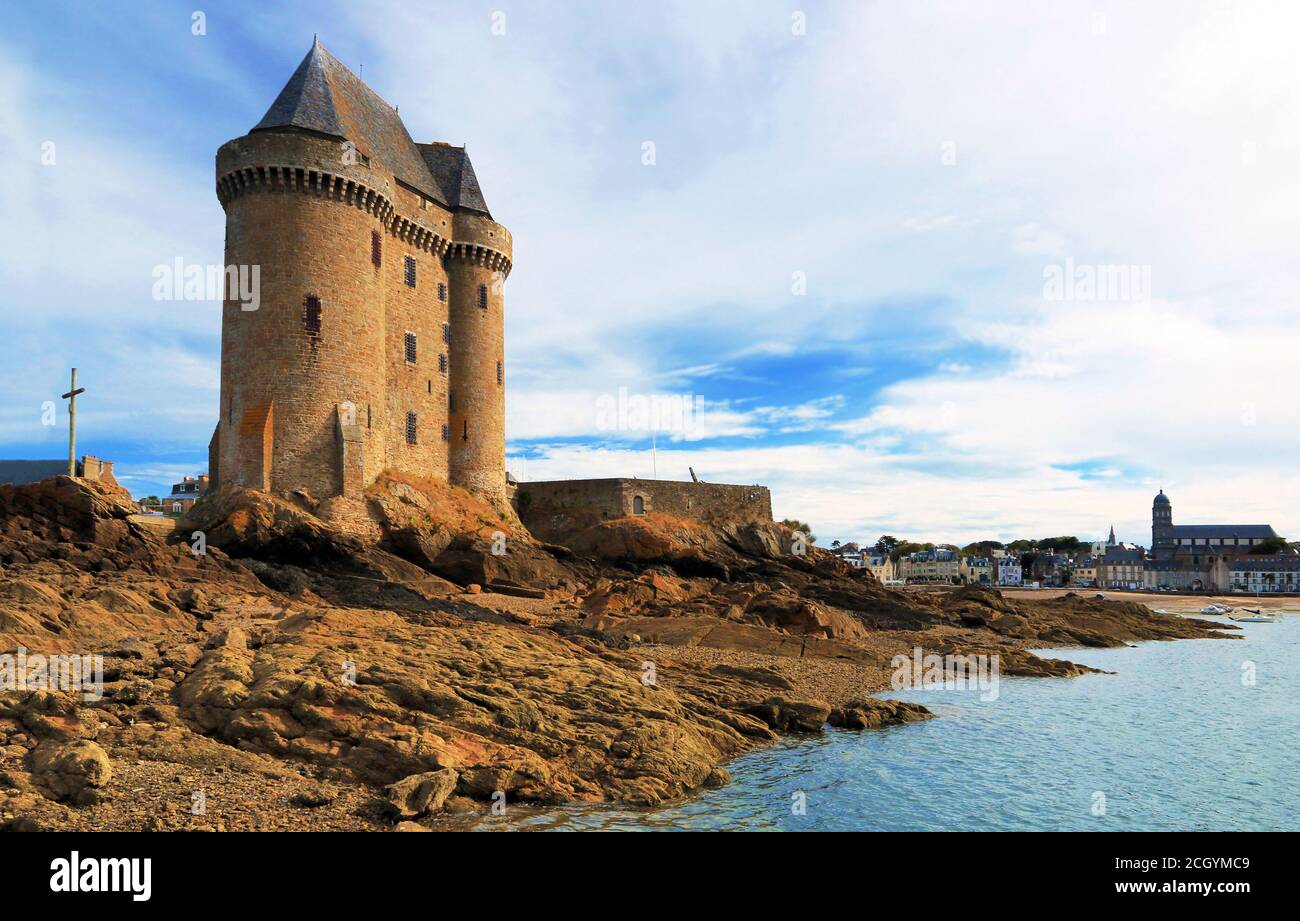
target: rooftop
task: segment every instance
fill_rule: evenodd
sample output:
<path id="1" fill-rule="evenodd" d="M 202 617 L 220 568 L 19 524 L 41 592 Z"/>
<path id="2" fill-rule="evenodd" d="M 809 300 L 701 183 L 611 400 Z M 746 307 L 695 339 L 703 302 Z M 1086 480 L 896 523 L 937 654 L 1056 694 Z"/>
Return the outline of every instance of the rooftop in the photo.
<path id="1" fill-rule="evenodd" d="M 0 460 L 0 484 L 18 485 L 36 482 L 53 476 L 67 475 L 69 468 L 67 458 L 60 460 Z"/>
<path id="2" fill-rule="evenodd" d="M 1254 538 L 1259 539 L 1278 536 L 1271 526 L 1259 524 L 1253 525 L 1244 525 L 1225 524 L 1221 525 L 1176 525 L 1172 527 L 1172 536 L 1179 538 Z"/>
<path id="3" fill-rule="evenodd" d="M 490 215 L 465 148 L 442 143 L 416 145 L 394 109 L 316 40 L 309 51 L 253 131 L 299 129 L 351 141 L 362 154 L 378 161 L 402 182 L 448 207 L 469 209 Z"/>

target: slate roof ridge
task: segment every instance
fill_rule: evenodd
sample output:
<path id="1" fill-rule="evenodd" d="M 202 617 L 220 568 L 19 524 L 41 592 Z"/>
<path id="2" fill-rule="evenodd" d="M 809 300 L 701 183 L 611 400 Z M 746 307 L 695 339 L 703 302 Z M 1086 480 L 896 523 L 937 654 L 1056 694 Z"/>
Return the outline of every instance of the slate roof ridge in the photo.
<path id="1" fill-rule="evenodd" d="M 457 200 L 467 202 L 464 206 L 487 212 L 471 166 L 460 148 L 464 166 L 455 163 L 453 188 L 433 171 L 424 151 L 428 145 L 417 145 L 401 120 L 399 112 L 316 39 L 309 51 L 252 132 L 296 128 L 351 141 L 362 154 L 373 159 L 407 185 L 442 204 L 455 207 Z"/>

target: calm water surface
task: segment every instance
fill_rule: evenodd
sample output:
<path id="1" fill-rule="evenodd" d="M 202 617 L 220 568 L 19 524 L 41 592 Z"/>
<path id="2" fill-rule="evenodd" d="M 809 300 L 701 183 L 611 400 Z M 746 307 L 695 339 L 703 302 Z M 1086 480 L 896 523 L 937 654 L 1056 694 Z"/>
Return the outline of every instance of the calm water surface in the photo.
<path id="1" fill-rule="evenodd" d="M 591 806 L 533 811 L 514 806 L 511 817 L 482 823 L 482 829 L 551 830 L 609 829 L 866 830 L 1233 830 L 1300 829 L 1300 618 L 1292 614 L 1277 624 L 1242 624 L 1244 639 L 1158 642 L 1111 650 L 1048 650 L 1043 653 L 1117 673 L 1066 679 L 1002 679 L 998 700 L 984 702 L 975 691 L 918 691 L 887 696 L 923 703 L 939 714 L 935 720 L 873 732 L 828 731 L 827 735 L 785 741 L 730 763 L 733 784 L 671 806 L 649 810 Z M 793 814 L 794 794 L 806 795 L 806 815 Z M 1255 684 L 1243 685 L 1245 663 L 1253 663 Z M 1097 792 L 1105 796 L 1105 815 L 1093 815 Z"/>

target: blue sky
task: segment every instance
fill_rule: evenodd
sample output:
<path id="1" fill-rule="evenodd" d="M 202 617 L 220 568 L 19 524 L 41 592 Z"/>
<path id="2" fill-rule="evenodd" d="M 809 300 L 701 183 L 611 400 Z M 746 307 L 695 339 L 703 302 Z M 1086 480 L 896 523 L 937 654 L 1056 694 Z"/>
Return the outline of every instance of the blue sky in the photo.
<path id="1" fill-rule="evenodd" d="M 521 479 L 630 475 L 769 483 L 777 514 L 809 520 L 823 541 L 894 535 L 950 541 L 1073 533 L 1146 542 L 1151 496 L 1163 486 L 1180 521 L 1266 521 L 1292 537 L 1300 530 L 1300 486 L 1289 469 L 1300 445 L 1300 408 L 1289 392 L 1300 344 L 1296 242 L 1300 208 L 1300 68 L 1291 46 L 1300 16 L 1288 3 L 866 3 L 687 2 L 650 4 L 494 3 L 203 4 L 204 34 L 192 34 L 193 3 L 35 3 L 8 10 L 0 42 L 0 139 L 11 158 L 0 196 L 0 457 L 58 457 L 66 452 L 65 417 L 43 426 L 41 405 L 63 393 L 72 364 L 88 390 L 79 408 L 80 448 L 114 460 L 123 481 L 140 496 L 204 468 L 218 400 L 219 304 L 152 299 L 154 266 L 222 261 L 223 213 L 213 191 L 215 149 L 257 122 L 309 47 L 313 34 L 395 106 L 415 139 L 467 143 L 494 215 L 514 232 L 516 263 L 506 287 L 509 467 Z M 700 412 L 660 432 L 609 426 L 598 408 L 617 395 L 685 398 Z M 1141 290 L 1055 298 L 1044 288 L 1045 271 L 1070 266 L 1134 269 Z"/>

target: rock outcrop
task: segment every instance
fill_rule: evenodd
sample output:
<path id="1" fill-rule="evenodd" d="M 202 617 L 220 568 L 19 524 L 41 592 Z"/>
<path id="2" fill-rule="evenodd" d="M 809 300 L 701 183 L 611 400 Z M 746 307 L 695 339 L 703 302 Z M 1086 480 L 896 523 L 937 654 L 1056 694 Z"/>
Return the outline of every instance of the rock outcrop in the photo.
<path id="1" fill-rule="evenodd" d="M 1028 649 L 1050 645 L 1113 645 L 1147 639 L 1221 635 L 1218 625 L 1151 614 L 1142 607 L 1074 597 L 1026 604 L 984 589 L 920 596 L 891 591 L 818 549 L 797 555 L 789 532 L 778 525 L 707 525 L 652 515 L 588 525 L 563 545 L 538 542 L 511 516 L 449 487 L 386 476 L 366 496 L 367 526 L 342 531 L 316 514 L 325 504 L 224 487 L 203 499 L 169 536 L 134 519 L 129 496 L 104 484 L 64 478 L 0 490 L 0 653 L 98 655 L 97 694 L 20 687 L 0 695 L 0 823 L 13 827 L 213 828 L 234 827 L 392 827 L 394 822 L 506 802 L 613 801 L 653 806 L 726 781 L 725 761 L 787 733 L 879 728 L 925 719 L 924 707 L 862 696 L 886 687 L 890 658 L 920 645 L 928 652 L 999 654 L 1006 674 L 1057 676 L 1082 673 L 1073 663 L 1035 657 Z M 213 805 L 211 814 L 190 810 L 191 796 Z"/>

